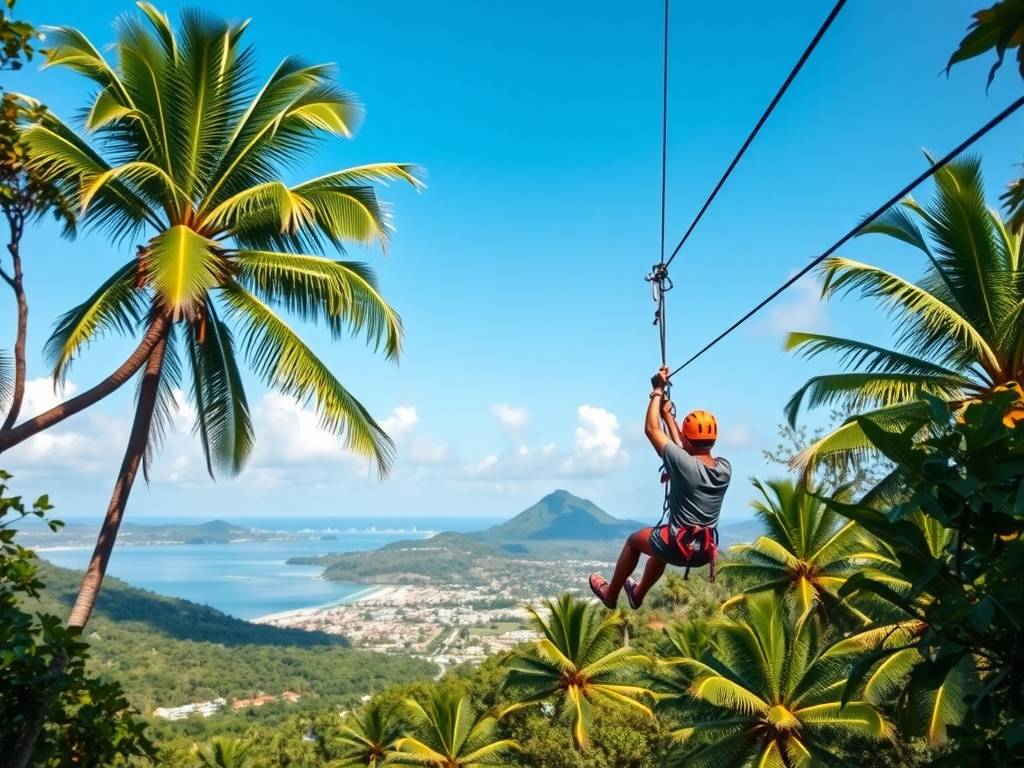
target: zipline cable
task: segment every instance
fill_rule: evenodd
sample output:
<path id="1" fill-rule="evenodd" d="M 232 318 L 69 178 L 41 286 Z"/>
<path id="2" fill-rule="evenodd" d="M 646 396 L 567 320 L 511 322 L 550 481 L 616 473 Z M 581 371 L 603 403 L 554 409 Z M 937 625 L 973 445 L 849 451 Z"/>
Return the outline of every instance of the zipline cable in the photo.
<path id="1" fill-rule="evenodd" d="M 931 177 L 1014 113 L 1024 105 L 1024 95 L 1013 102 L 943 157 L 937 161 L 926 171 L 920 174 L 845 234 L 824 252 L 810 262 L 688 359 L 670 373 L 670 377 L 688 366 L 716 345 L 818 265 L 855 237 L 865 228 L 876 220 L 884 213 L 898 203 L 925 181 Z"/>
<path id="2" fill-rule="evenodd" d="M 667 260 L 664 260 L 664 243 L 662 260 L 666 268 L 672 263 L 742 158 L 813 52 L 845 4 L 846 0 L 838 0 L 804 51 L 738 151 L 704 203 Z"/>
<path id="3" fill-rule="evenodd" d="M 665 293 L 673 287 L 668 275 L 665 257 L 666 216 L 667 164 L 667 124 L 668 102 L 670 0 L 665 0 L 663 22 L 663 63 L 661 145 L 660 236 L 659 262 L 653 266 L 651 271 L 645 279 L 651 283 L 652 297 L 657 306 L 654 319 L 654 325 L 658 326 L 662 367 L 667 364 L 667 349 L 665 303 Z"/>

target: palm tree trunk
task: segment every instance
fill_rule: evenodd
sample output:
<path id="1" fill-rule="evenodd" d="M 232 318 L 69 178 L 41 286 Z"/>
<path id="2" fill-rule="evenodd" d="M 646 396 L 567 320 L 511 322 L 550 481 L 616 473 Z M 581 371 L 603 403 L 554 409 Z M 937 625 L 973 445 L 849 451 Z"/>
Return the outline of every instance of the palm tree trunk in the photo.
<path id="1" fill-rule="evenodd" d="M 12 428 L 0 431 L 0 453 L 14 446 L 94 404 L 116 390 L 142 368 L 154 351 L 158 343 L 165 335 L 168 325 L 168 319 L 160 314 L 153 320 L 139 345 L 123 364 L 105 379 L 90 389 Z"/>
<path id="2" fill-rule="evenodd" d="M 82 581 L 68 620 L 68 626 L 72 629 L 83 629 L 93 610 L 116 539 L 123 515 L 137 472 L 145 454 L 157 398 L 160 379 L 166 349 L 167 339 L 165 334 L 157 343 L 147 363 L 139 394 L 134 420 L 123 460 L 93 554 Z"/>
<path id="3" fill-rule="evenodd" d="M 24 396 L 26 373 L 26 365 L 25 358 L 28 314 L 28 305 L 23 283 L 22 264 L 19 250 L 21 233 L 21 224 L 8 216 L 11 227 L 11 242 L 7 245 L 12 258 L 12 276 L 3 275 L 15 294 L 17 305 L 17 324 L 16 339 L 14 348 L 15 370 L 13 393 L 9 410 L 0 430 L 5 431 L 11 429 L 19 414 Z"/>
<path id="4" fill-rule="evenodd" d="M 146 448 L 154 411 L 167 340 L 165 331 L 157 340 L 148 359 L 128 444 L 115 487 L 97 543 L 68 621 L 69 629 L 81 631 L 91 614 L 105 573 L 132 485 Z M 58 683 L 53 681 L 33 716 L 25 724 L 12 755 L 11 768 L 28 768 L 38 739 L 46 719 L 60 692 Z M 57 681 L 67 668 L 68 660 L 64 655 L 57 655 L 50 665 L 50 676 Z M 167 324 L 165 318 L 158 326 L 166 330 Z"/>

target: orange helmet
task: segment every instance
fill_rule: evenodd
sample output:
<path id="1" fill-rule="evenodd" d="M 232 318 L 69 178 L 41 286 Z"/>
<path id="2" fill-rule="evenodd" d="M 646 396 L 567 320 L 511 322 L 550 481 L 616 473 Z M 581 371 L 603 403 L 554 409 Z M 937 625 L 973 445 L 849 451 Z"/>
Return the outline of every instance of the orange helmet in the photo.
<path id="1" fill-rule="evenodd" d="M 718 431 L 717 421 L 711 413 L 701 410 L 697 410 L 689 413 L 683 420 L 682 429 L 684 437 L 691 442 L 704 442 L 709 441 L 713 442 L 717 439 Z"/>

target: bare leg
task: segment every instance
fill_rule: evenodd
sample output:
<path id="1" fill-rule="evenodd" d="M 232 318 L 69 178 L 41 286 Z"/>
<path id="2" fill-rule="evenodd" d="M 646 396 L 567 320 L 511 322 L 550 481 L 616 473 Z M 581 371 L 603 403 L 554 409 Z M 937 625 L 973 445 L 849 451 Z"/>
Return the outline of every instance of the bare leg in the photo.
<path id="1" fill-rule="evenodd" d="M 642 579 L 634 592 L 634 596 L 638 602 L 642 602 L 648 592 L 661 577 L 666 569 L 666 562 L 654 556 L 648 556 L 643 573 Z"/>
<path id="2" fill-rule="evenodd" d="M 650 547 L 649 542 L 650 528 L 634 532 L 626 541 L 619 556 L 613 576 L 606 592 L 606 600 L 610 603 L 617 601 L 620 592 L 626 580 L 636 568 L 641 554 L 650 554 Z"/>

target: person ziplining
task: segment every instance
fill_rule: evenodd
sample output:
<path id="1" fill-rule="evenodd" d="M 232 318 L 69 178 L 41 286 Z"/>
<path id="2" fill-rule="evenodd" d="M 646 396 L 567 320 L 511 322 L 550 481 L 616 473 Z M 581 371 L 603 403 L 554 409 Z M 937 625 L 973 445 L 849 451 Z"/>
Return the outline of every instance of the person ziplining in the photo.
<path id="1" fill-rule="evenodd" d="M 837 1 L 754 126 L 668 258 L 665 245 L 668 138 L 668 121 L 670 0 L 664 1 L 662 78 L 660 260 L 647 276 L 656 308 L 654 324 L 658 326 L 662 367 L 651 380 L 653 388 L 645 422 L 645 433 L 663 462 L 664 472 L 662 481 L 667 483 L 663 515 L 657 526 L 644 528 L 629 537 L 623 547 L 610 583 L 596 572 L 589 577 L 590 588 L 606 607 L 615 608 L 620 591 L 625 590 L 631 607 L 639 608 L 648 591 L 660 578 L 668 564 L 689 568 L 709 565 L 709 579 L 714 580 L 718 545 L 717 523 L 732 471 L 729 461 L 710 455 L 718 434 L 716 418 L 706 411 L 692 411 L 677 426 L 669 394 L 670 378 L 693 359 L 671 373 L 666 364 L 666 293 L 673 288 L 668 269 L 847 1 Z M 642 554 L 649 556 L 639 583 L 630 578 Z"/>
<path id="2" fill-rule="evenodd" d="M 690 568 L 708 565 L 710 580 L 714 581 L 718 542 L 717 525 L 725 494 L 730 484 L 732 469 L 728 459 L 711 455 L 719 431 L 715 417 L 707 411 L 697 410 L 688 413 L 680 424 L 676 424 L 671 401 L 667 395 L 669 368 L 663 366 L 651 379 L 652 389 L 645 419 L 645 433 L 656 453 L 662 458 L 667 482 L 667 517 L 656 526 L 643 528 L 630 535 L 623 546 L 610 583 L 598 573 L 590 575 L 589 587 L 606 607 L 614 609 L 621 591 L 625 591 L 631 608 L 639 609 L 652 586 L 660 579 L 668 565 Z M 642 553 L 648 557 L 641 579 L 638 583 L 631 578 Z"/>
<path id="3" fill-rule="evenodd" d="M 662 367 L 652 379 L 653 388 L 645 422 L 645 432 L 664 464 L 663 482 L 667 482 L 664 513 L 658 525 L 634 532 L 623 545 L 610 583 L 598 573 L 590 574 L 589 587 L 607 608 L 615 608 L 620 592 L 625 590 L 631 607 L 639 608 L 651 587 L 659 580 L 668 564 L 689 568 L 709 565 L 709 579 L 714 580 L 718 544 L 717 525 L 722 503 L 731 478 L 731 466 L 727 460 L 710 455 L 719 431 L 714 416 L 704 411 L 691 411 L 678 426 L 675 422 L 674 410 L 668 394 L 671 379 L 709 351 L 803 277 L 863 231 L 922 184 L 1024 106 L 1022 95 L 904 186 L 818 256 L 814 258 L 675 369 L 666 367 L 665 295 L 673 286 L 667 270 L 845 3 L 838 1 L 737 153 L 671 254 L 666 260 L 665 237 L 665 205 L 667 158 L 668 53 L 669 0 L 665 0 L 665 30 L 663 72 L 661 215 L 661 258 L 647 277 L 656 304 L 655 323 L 659 327 Z M 642 553 L 649 556 L 640 582 L 635 582 L 631 577 Z"/>

